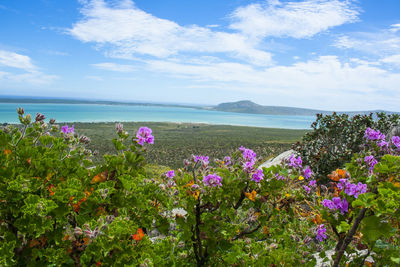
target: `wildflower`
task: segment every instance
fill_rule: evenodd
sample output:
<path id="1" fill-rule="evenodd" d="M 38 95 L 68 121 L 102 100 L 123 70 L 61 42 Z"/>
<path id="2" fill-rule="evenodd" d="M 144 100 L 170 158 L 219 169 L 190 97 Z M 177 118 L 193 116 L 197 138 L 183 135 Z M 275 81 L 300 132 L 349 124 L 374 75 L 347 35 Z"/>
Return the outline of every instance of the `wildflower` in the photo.
<path id="1" fill-rule="evenodd" d="M 331 210 L 335 208 L 334 204 L 331 200 L 325 199 L 322 201 L 322 205 L 326 207 Z"/>
<path id="2" fill-rule="evenodd" d="M 246 197 L 253 202 L 255 201 L 255 196 L 256 198 L 257 193 L 254 189 L 251 193 L 247 193 L 246 191 L 245 195 Z"/>
<path id="3" fill-rule="evenodd" d="M 368 127 L 365 132 L 364 138 L 366 138 L 368 140 L 383 140 L 385 139 L 385 135 L 378 130 L 375 130 Z"/>
<path id="4" fill-rule="evenodd" d="M 218 186 L 218 187 L 222 186 L 221 182 L 222 178 L 214 173 L 215 174 L 210 174 L 206 176 L 203 177 L 203 182 L 206 186 L 210 186 L 214 187 Z"/>
<path id="5" fill-rule="evenodd" d="M 325 235 L 326 229 L 324 225 L 324 224 L 322 224 L 318 226 L 317 230 L 317 234 L 316 239 L 320 242 L 321 242 L 327 238 L 326 233 Z"/>
<path id="6" fill-rule="evenodd" d="M 309 186 L 314 187 L 318 186 L 317 185 L 317 184 L 316 180 L 312 180 L 309 182 Z"/>
<path id="7" fill-rule="evenodd" d="M 302 166 L 302 160 L 300 156 L 297 157 L 297 158 L 292 154 L 289 159 L 289 166 L 294 168 L 298 167 L 301 168 Z"/>
<path id="8" fill-rule="evenodd" d="M 3 151 L 5 155 L 7 155 L 11 154 L 12 151 L 9 149 L 4 149 L 4 151 Z"/>
<path id="9" fill-rule="evenodd" d="M 256 160 L 256 154 L 253 150 L 245 148 L 242 153 L 243 153 L 243 157 L 245 161 L 251 162 L 255 162 Z"/>
<path id="10" fill-rule="evenodd" d="M 275 173 L 275 178 L 278 180 L 284 180 L 285 178 L 281 175 L 278 173 L 276 175 Z"/>
<path id="11" fill-rule="evenodd" d="M 311 188 L 305 185 L 303 185 L 303 187 L 307 194 L 309 194 L 311 192 Z"/>
<path id="12" fill-rule="evenodd" d="M 68 125 L 65 125 L 61 127 L 61 131 L 65 134 L 69 134 L 69 133 L 73 134 L 74 132 L 74 126 L 73 124 L 70 128 Z"/>
<path id="13" fill-rule="evenodd" d="M 17 111 L 18 115 L 22 115 L 20 116 L 24 115 L 24 109 L 20 107 L 16 109 L 18 110 Z"/>
<path id="14" fill-rule="evenodd" d="M 305 179 L 304 178 L 303 176 L 299 176 L 299 178 L 298 178 L 300 181 Z"/>
<path id="15" fill-rule="evenodd" d="M 132 235 L 132 239 L 137 240 L 135 241 L 139 241 L 143 239 L 144 235 L 143 231 L 140 227 L 137 231 L 137 233 Z"/>
<path id="16" fill-rule="evenodd" d="M 154 136 L 151 135 L 152 131 L 150 128 L 146 127 L 140 127 L 136 135 L 137 139 L 137 143 L 142 146 L 145 144 L 143 143 L 154 144 Z"/>
<path id="17" fill-rule="evenodd" d="M 251 180 L 256 182 L 259 183 L 262 179 L 263 181 L 264 177 L 263 170 L 258 170 L 252 175 L 252 179 Z"/>
<path id="18" fill-rule="evenodd" d="M 175 174 L 174 170 L 170 170 L 166 172 L 165 176 L 171 179 L 175 176 Z"/>
<path id="19" fill-rule="evenodd" d="M 392 142 L 396 147 L 396 148 L 400 150 L 400 137 L 398 136 L 393 136 L 392 138 Z"/>
<path id="20" fill-rule="evenodd" d="M 227 156 L 225 156 L 223 160 L 224 164 L 226 165 L 230 165 L 231 163 L 231 157 Z"/>
<path id="21" fill-rule="evenodd" d="M 243 170 L 246 172 L 250 173 L 254 171 L 254 164 L 256 163 L 249 161 L 247 163 L 246 161 L 243 165 Z"/>
<path id="22" fill-rule="evenodd" d="M 375 156 L 371 155 L 370 156 L 366 156 L 364 159 L 364 162 L 366 162 L 369 168 L 369 175 L 372 175 L 373 173 L 374 166 L 379 162 L 373 157 Z"/>
<path id="23" fill-rule="evenodd" d="M 122 134 L 124 132 L 123 129 L 123 124 L 119 123 L 118 122 L 115 126 L 115 127 L 117 131 L 117 133 Z"/>
<path id="24" fill-rule="evenodd" d="M 53 118 L 52 117 L 49 121 L 49 122 L 51 125 L 55 123 L 57 121 Z"/>
<path id="25" fill-rule="evenodd" d="M 311 177 L 312 173 L 312 172 L 309 166 L 307 166 L 305 170 L 304 168 L 304 176 L 307 180 L 308 179 Z"/>

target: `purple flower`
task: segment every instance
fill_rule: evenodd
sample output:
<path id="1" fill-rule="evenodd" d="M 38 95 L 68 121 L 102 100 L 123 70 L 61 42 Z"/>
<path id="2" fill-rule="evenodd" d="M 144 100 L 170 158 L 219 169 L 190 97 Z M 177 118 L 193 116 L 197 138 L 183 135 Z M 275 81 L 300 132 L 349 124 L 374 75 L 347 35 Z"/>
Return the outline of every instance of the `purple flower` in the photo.
<path id="1" fill-rule="evenodd" d="M 171 179 L 175 176 L 175 174 L 174 170 L 171 170 L 167 171 L 165 175 L 167 175 L 165 176 Z"/>
<path id="2" fill-rule="evenodd" d="M 343 198 L 340 209 L 342 214 L 347 213 L 348 211 L 348 203 L 346 199 L 344 198 Z"/>
<path id="3" fill-rule="evenodd" d="M 208 166 L 209 162 L 209 157 L 207 156 L 196 155 L 195 157 L 194 155 L 194 162 L 196 162 L 200 161 L 200 162 L 205 169 Z"/>
<path id="4" fill-rule="evenodd" d="M 365 138 L 369 140 L 383 140 L 385 139 L 385 135 L 378 130 L 375 130 L 368 127 L 365 132 L 364 138 Z"/>
<path id="5" fill-rule="evenodd" d="M 238 149 L 241 151 L 242 151 L 243 157 L 244 160 L 250 162 L 255 162 L 256 160 L 256 154 L 253 150 L 241 147 L 241 148 Z"/>
<path id="6" fill-rule="evenodd" d="M 357 199 L 360 194 L 366 193 L 367 189 L 367 184 L 364 184 L 360 182 L 356 185 L 356 184 L 349 183 L 347 179 L 340 179 L 338 184 L 337 185 L 338 189 L 343 190 L 344 188 L 344 192 L 349 196 L 353 196 Z"/>
<path id="7" fill-rule="evenodd" d="M 285 178 L 281 175 L 278 173 L 276 175 L 275 173 L 275 178 L 278 180 L 284 180 Z"/>
<path id="8" fill-rule="evenodd" d="M 322 205 L 331 210 L 335 208 L 334 204 L 331 200 L 325 199 L 322 201 Z"/>
<path id="9" fill-rule="evenodd" d="M 393 136 L 392 138 L 392 142 L 396 147 L 396 148 L 400 150 L 400 137 L 398 136 Z"/>
<path id="10" fill-rule="evenodd" d="M 326 229 L 324 225 L 325 224 L 322 224 L 318 226 L 316 235 L 316 239 L 320 242 L 321 242 L 327 238 L 326 233 L 325 235 Z"/>
<path id="11" fill-rule="evenodd" d="M 136 135 L 137 139 L 137 143 L 142 146 L 145 144 L 143 143 L 154 144 L 154 136 L 150 135 L 152 134 L 152 130 L 150 128 L 146 127 L 140 127 Z"/>
<path id="12" fill-rule="evenodd" d="M 303 187 L 307 194 L 309 194 L 311 192 L 311 188 L 305 185 L 303 185 Z"/>
<path id="13" fill-rule="evenodd" d="M 218 187 L 222 186 L 221 182 L 222 178 L 214 173 L 215 174 L 210 174 L 206 176 L 203 177 L 203 183 L 207 186 L 214 187 L 218 186 Z"/>
<path id="14" fill-rule="evenodd" d="M 312 173 L 311 169 L 310 169 L 308 165 L 305 170 L 304 168 L 304 176 L 307 180 L 308 179 L 311 177 Z"/>
<path id="15" fill-rule="evenodd" d="M 297 167 L 302 168 L 302 160 L 300 156 L 297 157 L 297 158 L 292 154 L 289 159 L 289 166 L 295 168 Z"/>
<path id="16" fill-rule="evenodd" d="M 312 180 L 309 182 L 309 186 L 314 187 L 318 186 L 317 185 L 317 184 L 316 180 Z"/>
<path id="17" fill-rule="evenodd" d="M 223 160 L 225 165 L 230 165 L 231 163 L 231 157 L 227 156 L 225 156 Z"/>
<path id="18" fill-rule="evenodd" d="M 260 170 L 258 170 L 252 175 L 252 179 L 251 180 L 256 182 L 258 183 L 262 180 L 264 179 L 264 175 L 262 170 L 258 169 Z"/>
<path id="19" fill-rule="evenodd" d="M 364 159 L 364 162 L 366 162 L 369 168 L 369 175 L 372 175 L 373 173 L 374 166 L 379 162 L 373 157 L 375 156 L 371 155 L 370 156 L 366 156 Z"/>
<path id="20" fill-rule="evenodd" d="M 74 125 L 72 125 L 69 129 L 68 125 L 65 125 L 61 127 L 61 131 L 65 134 L 69 134 L 69 133 L 73 134 L 74 132 Z"/>
<path id="21" fill-rule="evenodd" d="M 379 147 L 383 148 L 387 148 L 389 144 L 389 143 L 383 140 L 382 141 L 378 141 L 377 144 Z"/>
<path id="22" fill-rule="evenodd" d="M 254 170 L 254 165 L 255 163 L 250 161 L 249 162 L 245 162 L 243 165 L 243 170 L 248 173 L 252 173 Z"/>

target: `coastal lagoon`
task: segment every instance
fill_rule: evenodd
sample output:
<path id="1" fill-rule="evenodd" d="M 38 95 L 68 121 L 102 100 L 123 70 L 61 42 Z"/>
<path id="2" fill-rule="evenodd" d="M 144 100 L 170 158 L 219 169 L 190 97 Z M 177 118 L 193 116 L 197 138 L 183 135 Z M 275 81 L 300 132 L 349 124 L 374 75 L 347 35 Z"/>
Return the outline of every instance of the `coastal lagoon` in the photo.
<path id="1" fill-rule="evenodd" d="M 47 119 L 54 118 L 59 122 L 125 122 L 129 121 L 140 122 L 184 122 L 214 124 L 234 125 L 275 128 L 294 129 L 309 129 L 311 124 L 315 120 L 315 116 L 298 116 L 276 115 L 252 114 L 215 111 L 201 109 L 180 107 L 162 106 L 126 105 L 79 104 L 31 104 L 25 103 L 21 104 L 15 103 L 0 103 L 0 123 L 19 123 L 16 111 L 18 107 L 24 108 L 25 112 L 31 114 L 33 118 L 37 112 L 44 114 Z"/>

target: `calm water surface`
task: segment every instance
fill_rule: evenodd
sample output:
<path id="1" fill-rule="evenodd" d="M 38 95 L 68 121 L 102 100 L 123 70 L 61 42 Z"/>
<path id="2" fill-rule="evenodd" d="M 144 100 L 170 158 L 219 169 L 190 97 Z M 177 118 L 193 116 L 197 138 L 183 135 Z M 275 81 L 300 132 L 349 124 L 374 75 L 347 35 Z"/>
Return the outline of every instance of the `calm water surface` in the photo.
<path id="1" fill-rule="evenodd" d="M 28 104 L 6 103 L 0 103 L 0 123 L 19 123 L 16 111 L 17 107 L 24 107 L 25 113 L 29 113 L 34 117 L 37 112 L 44 114 L 47 119 L 54 118 L 59 122 L 116 122 L 133 121 L 137 122 L 141 121 L 154 122 L 189 122 L 215 124 L 235 125 L 293 129 L 309 129 L 311 124 L 315 120 L 315 116 L 296 116 L 274 115 L 250 114 L 226 112 L 203 110 L 190 108 L 170 107 L 146 106 L 110 105 L 84 104 Z"/>

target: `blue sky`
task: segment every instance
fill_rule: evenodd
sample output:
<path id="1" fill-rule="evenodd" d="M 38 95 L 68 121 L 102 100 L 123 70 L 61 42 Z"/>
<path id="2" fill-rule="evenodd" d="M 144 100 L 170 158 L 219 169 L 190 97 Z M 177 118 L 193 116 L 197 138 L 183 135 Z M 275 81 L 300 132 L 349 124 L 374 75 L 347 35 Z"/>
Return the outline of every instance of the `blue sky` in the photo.
<path id="1" fill-rule="evenodd" d="M 164 0 L 160 1 L 144 0 L 65 0 L 61 1 L 45 0 L 0 0 L 0 95 L 60 97 L 171 103 L 213 104 L 246 99 L 265 105 L 290 106 L 331 110 L 353 110 L 382 109 L 400 111 L 400 0 L 323 0 L 287 1 L 269 0 L 255 1 L 245 0 L 191 1 Z"/>

